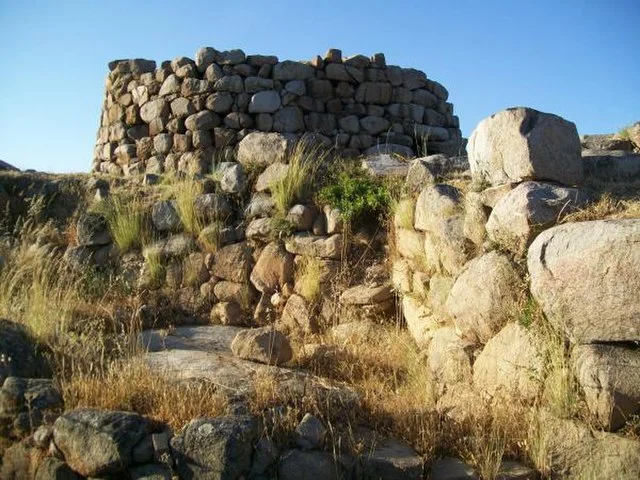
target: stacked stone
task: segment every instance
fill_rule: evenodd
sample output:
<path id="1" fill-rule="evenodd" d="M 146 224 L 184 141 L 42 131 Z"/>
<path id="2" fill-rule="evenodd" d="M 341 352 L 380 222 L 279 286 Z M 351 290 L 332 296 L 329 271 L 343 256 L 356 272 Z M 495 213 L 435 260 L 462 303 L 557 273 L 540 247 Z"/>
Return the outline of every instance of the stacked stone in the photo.
<path id="1" fill-rule="evenodd" d="M 159 173 L 176 170 L 205 173 L 215 161 L 231 158 L 238 142 L 251 131 L 276 132 L 299 136 L 306 132 L 326 137 L 326 142 L 350 154 L 359 154 L 383 149 L 409 156 L 426 142 L 430 152 L 458 153 L 462 141 L 458 118 L 453 113 L 447 90 L 418 70 L 386 65 L 384 55 L 342 57 L 340 50 L 330 49 L 323 59 L 318 56 L 310 62 L 280 61 L 275 56 L 247 55 L 241 50 L 220 51 L 208 47 L 199 49 L 194 60 L 185 57 L 163 62 L 158 69 L 154 61 L 139 59 L 110 62 L 92 170 L 112 174 Z"/>
<path id="2" fill-rule="evenodd" d="M 440 409 L 459 420 L 474 414 L 465 405 L 481 403 L 481 399 L 506 399 L 532 403 L 541 395 L 545 374 L 545 360 L 551 347 L 523 322 L 512 322 L 521 314 L 526 296 L 530 293 L 551 323 L 573 349 L 571 358 L 588 407 L 602 428 L 615 431 L 640 410 L 640 350 L 636 347 L 640 337 L 638 296 L 640 260 L 640 221 L 634 219 L 556 224 L 569 214 L 589 201 L 578 187 L 583 179 L 581 148 L 575 125 L 559 117 L 523 107 L 501 111 L 480 123 L 469 140 L 469 162 L 474 183 L 491 185 L 480 192 L 462 193 L 449 185 L 437 184 L 437 175 L 421 190 L 413 210 L 413 225 L 407 225 L 406 215 L 397 215 L 395 240 L 398 254 L 393 263 L 393 282 L 402 295 L 403 312 L 409 332 L 426 352 L 427 364 L 438 387 Z M 433 159 L 416 159 L 409 169 L 418 172 L 428 172 Z M 602 436 L 609 442 L 617 442 L 617 436 Z M 410 186 L 416 175 L 408 174 L 407 182 Z"/>

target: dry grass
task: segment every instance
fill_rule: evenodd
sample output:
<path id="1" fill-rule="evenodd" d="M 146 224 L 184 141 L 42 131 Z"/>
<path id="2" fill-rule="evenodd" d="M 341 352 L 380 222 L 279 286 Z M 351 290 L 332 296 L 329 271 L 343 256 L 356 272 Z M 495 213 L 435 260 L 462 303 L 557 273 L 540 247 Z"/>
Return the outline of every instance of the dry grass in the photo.
<path id="1" fill-rule="evenodd" d="M 304 297 L 308 301 L 312 303 L 316 302 L 319 298 L 321 293 L 321 280 L 323 273 L 323 266 L 321 262 L 317 257 L 307 256 L 303 256 L 300 262 L 296 267 L 296 288 L 298 293 Z"/>
<path id="2" fill-rule="evenodd" d="M 203 193 L 203 187 L 202 183 L 192 179 L 177 182 L 169 188 L 176 201 L 177 211 L 185 231 L 198 236 L 206 224 L 206 222 L 202 215 L 196 209 L 196 198 Z"/>
<path id="3" fill-rule="evenodd" d="M 394 217 L 394 222 L 397 227 L 408 229 L 413 229 L 414 221 L 414 216 L 416 201 L 412 198 L 403 198 L 403 199 L 392 202 L 392 209 Z"/>
<path id="4" fill-rule="evenodd" d="M 161 253 L 155 249 L 145 249 L 143 253 L 149 278 L 148 279 L 152 286 L 160 286 L 164 282 L 166 274 L 166 268 L 162 261 Z"/>
<path id="5" fill-rule="evenodd" d="M 201 248 L 204 252 L 213 253 L 217 251 L 222 245 L 222 231 L 225 226 L 223 221 L 213 221 L 205 228 L 200 230 L 200 233 L 198 237 L 198 242 Z"/>
<path id="6" fill-rule="evenodd" d="M 612 193 L 606 192 L 600 196 L 598 200 L 589 204 L 584 208 L 570 214 L 563 218 L 562 223 L 573 222 L 579 222 L 595 220 L 610 219 L 640 218 L 640 198 L 621 198 L 614 196 Z"/>
<path id="7" fill-rule="evenodd" d="M 148 205 L 138 196 L 128 196 L 112 195 L 107 199 L 96 204 L 95 210 L 104 215 L 106 219 L 114 242 L 117 246 L 120 253 L 125 253 L 141 247 L 150 241 L 150 229 L 146 212 Z"/>
<path id="8" fill-rule="evenodd" d="M 157 372 L 152 371 L 148 366 L 139 361 L 114 362 L 104 372 L 74 375 L 67 381 L 62 382 L 62 388 L 66 409 L 86 407 L 115 410 L 133 411 L 170 426 L 177 431 L 194 418 L 204 416 L 213 417 L 223 415 L 227 412 L 227 402 L 225 397 L 218 393 L 213 385 L 206 383 L 193 383 L 183 384 L 171 382 Z"/>
<path id="9" fill-rule="evenodd" d="M 81 301 L 80 295 L 82 279 L 68 269 L 65 260 L 46 250 L 22 245 L 5 259 L 6 264 L 0 273 L 0 315 L 26 325 L 37 338 L 46 341 L 56 336 L 64 334 L 71 322 L 74 310 Z"/>
<path id="10" fill-rule="evenodd" d="M 317 168 L 328 160 L 328 152 L 321 147 L 317 146 L 311 146 L 303 142 L 298 142 L 287 156 L 287 161 L 289 168 L 284 178 L 270 186 L 270 188 L 275 205 L 276 215 L 280 218 L 285 218 L 290 208 L 297 202 L 304 200 L 309 194 L 309 190 L 313 186 Z"/>
<path id="11" fill-rule="evenodd" d="M 428 454 L 434 452 L 438 444 L 437 431 L 439 427 L 434 411 L 435 399 L 430 376 L 417 348 L 407 332 L 390 325 L 378 325 L 374 334 L 364 336 L 354 336 L 347 342 L 338 344 L 328 335 L 321 340 L 336 351 L 334 355 L 325 356 L 320 359 L 302 356 L 299 364 L 317 375 L 346 383 L 360 395 L 362 405 L 360 412 L 355 412 L 358 421 L 384 433 L 392 434 L 408 442 L 421 453 Z"/>

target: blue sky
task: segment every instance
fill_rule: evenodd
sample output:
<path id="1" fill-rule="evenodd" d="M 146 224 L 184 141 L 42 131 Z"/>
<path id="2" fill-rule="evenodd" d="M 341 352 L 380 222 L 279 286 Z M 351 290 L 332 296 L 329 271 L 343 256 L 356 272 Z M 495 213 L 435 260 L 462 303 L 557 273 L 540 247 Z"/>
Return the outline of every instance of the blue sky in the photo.
<path id="1" fill-rule="evenodd" d="M 400 1 L 254 1 L 230 2 L 202 1 L 26 1 L 0 0 L 0 92 L 0 158 L 19 167 L 55 172 L 87 171 L 90 167 L 108 61 L 117 58 L 141 57 L 160 61 L 182 55 L 193 57 L 201 45 L 219 49 L 242 48 L 246 53 L 275 54 L 281 59 L 308 59 L 332 47 L 341 48 L 345 54 L 385 52 L 388 64 L 419 68 L 448 88 L 465 137 L 482 118 L 509 106 L 524 105 L 555 113 L 575 122 L 580 133 L 608 133 L 640 119 L 640 0 L 596 1 Z"/>

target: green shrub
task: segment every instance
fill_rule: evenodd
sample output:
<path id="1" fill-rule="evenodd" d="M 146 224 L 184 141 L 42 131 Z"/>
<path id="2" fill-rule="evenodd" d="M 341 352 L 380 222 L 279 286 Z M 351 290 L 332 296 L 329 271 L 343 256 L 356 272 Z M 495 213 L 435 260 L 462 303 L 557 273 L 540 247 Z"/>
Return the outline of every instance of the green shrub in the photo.
<path id="1" fill-rule="evenodd" d="M 334 182 L 324 187 L 319 193 L 318 198 L 320 202 L 328 204 L 332 207 L 339 209 L 344 219 L 349 222 L 360 217 L 365 214 L 372 214 L 376 215 L 386 213 L 391 203 L 391 195 L 387 186 L 379 180 L 372 177 L 363 170 L 359 169 L 352 172 L 343 171 L 339 174 Z"/>

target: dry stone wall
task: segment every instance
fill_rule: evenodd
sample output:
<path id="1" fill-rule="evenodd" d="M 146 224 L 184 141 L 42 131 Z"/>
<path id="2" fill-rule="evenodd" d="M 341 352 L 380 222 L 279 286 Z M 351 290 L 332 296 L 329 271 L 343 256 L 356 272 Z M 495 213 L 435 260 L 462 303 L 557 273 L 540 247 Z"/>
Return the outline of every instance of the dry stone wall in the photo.
<path id="1" fill-rule="evenodd" d="M 383 54 L 379 53 L 370 57 L 359 55 L 343 58 L 340 50 L 332 49 L 308 62 L 280 61 L 275 56 L 247 55 L 241 50 L 220 51 L 206 47 L 198 50 L 194 59 L 179 57 L 157 66 L 155 61 L 141 59 L 117 60 L 110 63 L 92 170 L 117 175 L 181 170 L 205 174 L 216 161 L 233 159 L 238 142 L 251 131 L 276 132 L 293 137 L 311 133 L 347 154 L 355 155 L 383 150 L 411 156 L 426 144 L 429 152 L 456 154 L 461 150 L 462 140 L 458 118 L 454 116 L 447 89 L 418 70 L 387 65 Z"/>

